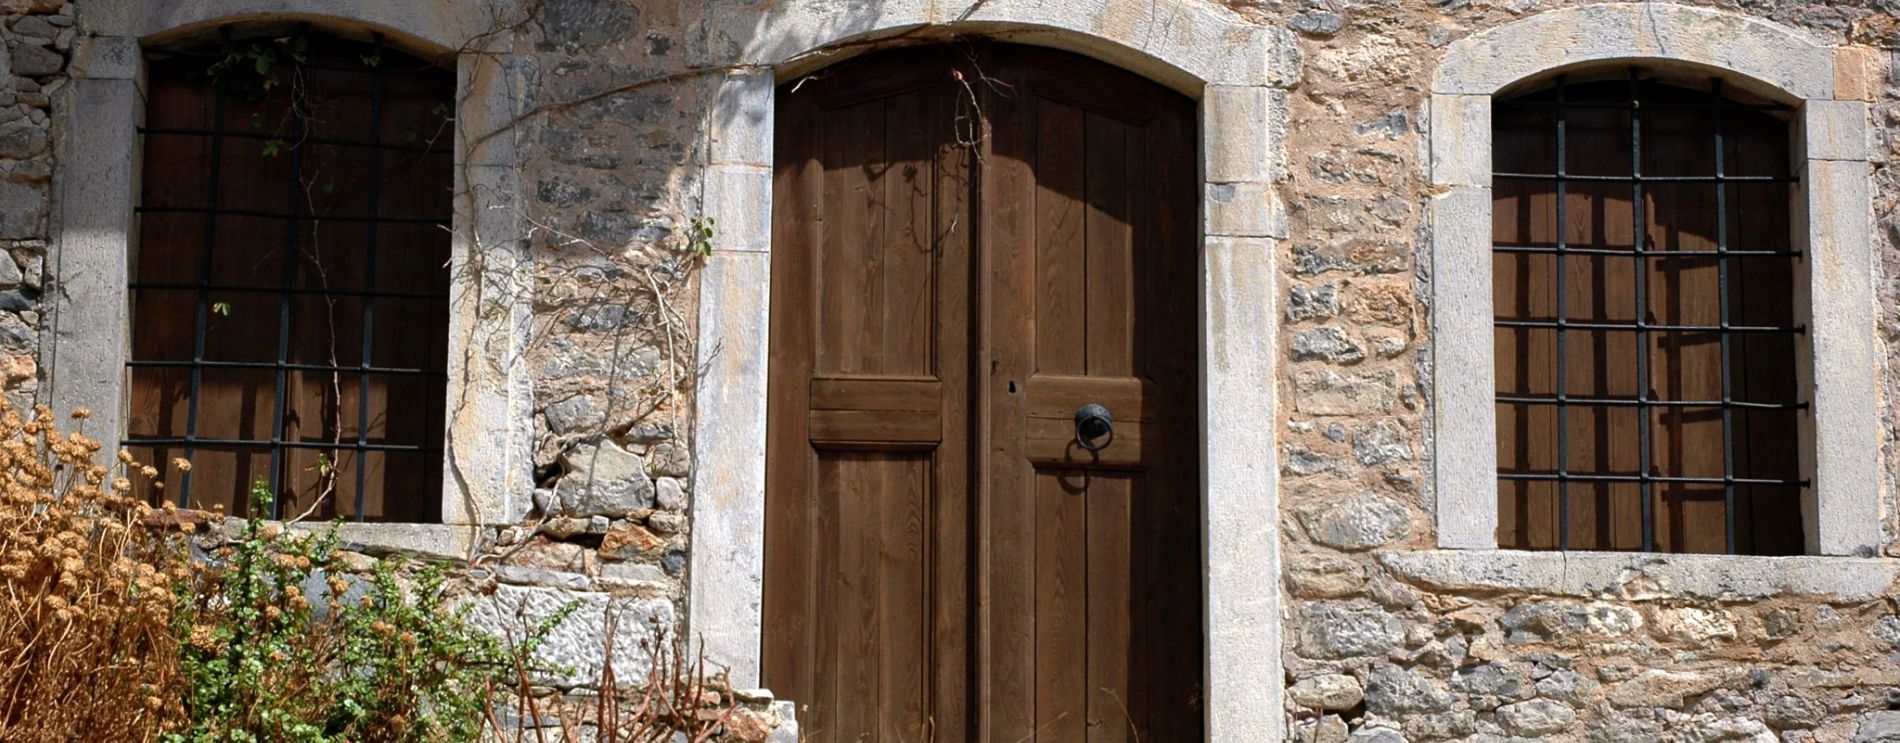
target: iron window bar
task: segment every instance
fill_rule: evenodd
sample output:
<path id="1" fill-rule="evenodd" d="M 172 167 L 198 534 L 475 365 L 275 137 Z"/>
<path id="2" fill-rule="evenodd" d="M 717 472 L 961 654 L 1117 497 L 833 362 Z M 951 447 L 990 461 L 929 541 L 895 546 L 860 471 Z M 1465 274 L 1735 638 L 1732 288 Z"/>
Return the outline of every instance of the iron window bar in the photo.
<path id="1" fill-rule="evenodd" d="M 1638 483 L 1646 488 L 1652 483 L 1673 484 L 1700 484 L 1734 486 L 1807 487 L 1812 483 L 1804 479 L 1751 478 L 1739 477 L 1706 477 L 1639 474 L 1609 474 L 1550 472 L 1499 472 L 1498 477 L 1505 480 L 1528 481 L 1579 482 L 1622 483 Z"/>
<path id="2" fill-rule="evenodd" d="M 191 368 L 187 404 L 187 420 L 183 459 L 190 461 L 196 451 L 192 441 L 196 438 L 202 390 L 207 331 L 209 325 L 210 293 L 202 288 L 197 291 L 194 313 L 193 361 L 199 363 Z M 214 271 L 214 247 L 216 235 L 217 207 L 219 203 L 223 137 L 214 135 L 209 144 L 210 164 L 207 175 L 207 202 L 213 211 L 207 211 L 200 248 L 199 283 L 209 284 Z M 224 86 L 213 85 L 214 111 L 212 120 L 214 128 L 223 130 L 227 96 Z M 177 506 L 188 507 L 192 480 L 191 469 L 186 469 L 181 475 Z M 220 54 L 228 57 L 231 44 L 230 26 L 219 28 Z"/>
<path id="3" fill-rule="evenodd" d="M 301 142 L 316 145 L 369 148 L 410 152 L 422 154 L 452 154 L 452 147 L 342 138 L 308 137 Z M 135 131 L 143 135 L 220 137 L 267 141 L 280 138 L 272 134 L 252 131 L 234 131 L 170 127 L 151 127 L 141 126 Z"/>
<path id="4" fill-rule="evenodd" d="M 123 440 L 126 446 L 156 446 L 177 445 L 228 448 L 281 448 L 322 450 L 355 449 L 378 452 L 415 453 L 442 452 L 444 447 L 433 445 L 415 445 L 382 443 L 344 444 L 340 445 L 328 440 L 313 441 L 281 439 L 240 439 L 189 437 L 135 436 Z"/>
<path id="5" fill-rule="evenodd" d="M 127 287 L 133 290 L 192 291 L 201 289 L 221 293 L 255 293 L 270 294 L 285 293 L 308 296 L 381 298 L 435 300 L 449 299 L 449 294 L 438 292 L 392 291 L 365 289 L 344 289 L 320 287 L 220 284 L 205 284 L 189 282 L 130 282 Z"/>
<path id="6" fill-rule="evenodd" d="M 1619 101 L 1573 101 L 1563 102 L 1555 101 L 1523 100 L 1513 101 L 1513 105 L 1530 105 L 1544 107 L 1561 107 L 1574 110 L 1579 109 L 1596 109 L 1627 110 L 1634 107 L 1631 102 Z M 1765 111 L 1791 111 L 1794 107 L 1784 104 L 1771 102 L 1763 103 L 1747 103 L 1730 100 L 1725 100 L 1716 105 L 1720 108 Z M 1643 107 L 1651 109 L 1709 109 L 1712 105 L 1706 102 L 1660 101 L 1642 102 Z"/>
<path id="7" fill-rule="evenodd" d="M 1493 321 L 1497 327 L 1505 328 L 1608 331 L 1710 333 L 1805 333 L 1805 325 L 1780 326 L 1675 324 L 1652 323 L 1639 321 L 1631 322 L 1580 321 L 1570 320 L 1520 320 L 1497 318 Z"/>
<path id="8" fill-rule="evenodd" d="M 285 210 L 222 208 L 220 188 L 225 139 L 278 140 L 273 134 L 229 131 L 224 124 L 229 94 L 223 85 L 212 84 L 213 112 L 208 128 L 139 127 L 139 134 L 208 137 L 210 159 L 206 172 L 206 202 L 202 205 L 142 205 L 135 212 L 205 214 L 196 282 L 131 282 L 131 290 L 174 290 L 195 292 L 193 348 L 190 360 L 132 359 L 127 368 L 187 368 L 191 375 L 184 435 L 130 435 L 121 440 L 123 446 L 154 447 L 181 446 L 188 461 L 199 448 L 267 450 L 270 456 L 269 486 L 274 496 L 271 517 L 282 518 L 287 450 L 348 451 L 356 455 L 356 486 L 353 521 L 364 521 L 368 452 L 442 454 L 444 446 L 391 443 L 370 438 L 370 381 L 372 377 L 448 378 L 447 369 L 380 366 L 374 365 L 374 306 L 377 299 L 449 299 L 447 292 L 413 292 L 376 288 L 377 226 L 389 224 L 450 225 L 449 217 L 396 216 L 381 214 L 382 151 L 449 154 L 451 149 L 429 145 L 312 136 L 307 116 L 297 111 L 290 118 Z M 274 407 L 270 438 L 220 438 L 199 436 L 199 417 L 206 369 L 248 369 L 274 372 Z M 361 297 L 364 305 L 361 360 L 355 365 L 295 363 L 289 360 L 294 296 Z M 275 361 L 231 361 L 206 358 L 212 292 L 277 295 L 280 300 Z M 230 285 L 212 282 L 218 218 L 228 216 L 284 220 L 282 276 L 277 286 Z M 304 145 L 333 145 L 364 148 L 370 171 L 366 212 L 359 215 L 309 213 L 302 208 Z M 296 286 L 301 224 L 321 221 L 368 224 L 363 289 Z M 290 372 L 359 375 L 357 432 L 351 438 L 338 429 L 323 437 L 288 436 L 286 424 Z M 379 138 L 383 128 L 386 75 L 404 72 L 381 65 L 328 65 L 301 61 L 300 68 L 364 73 L 371 76 L 371 127 Z M 188 52 L 172 56 L 209 59 L 226 59 L 232 46 L 230 27 L 219 29 L 219 53 Z M 175 498 L 180 507 L 190 506 L 192 469 L 185 469 Z M 378 58 L 385 47 L 381 34 L 372 35 Z M 425 67 L 414 72 L 441 76 L 440 68 Z"/>
<path id="9" fill-rule="evenodd" d="M 1567 255 L 1583 255 L 1625 257 L 1671 258 L 1767 257 L 1802 257 L 1805 252 L 1797 250 L 1651 250 L 1638 254 L 1631 249 L 1563 247 L 1560 252 Z M 1555 246 L 1498 245 L 1493 247 L 1493 252 L 1519 254 L 1558 254 L 1561 250 Z"/>
<path id="10" fill-rule="evenodd" d="M 1797 176 L 1747 176 L 1733 175 L 1724 177 L 1716 176 L 1672 175 L 1642 175 L 1639 170 L 1632 175 L 1594 175 L 1545 173 L 1494 172 L 1493 177 L 1498 179 L 1519 180 L 1554 181 L 1561 182 L 1578 181 L 1640 184 L 1645 183 L 1795 183 L 1799 180 Z"/>
<path id="11" fill-rule="evenodd" d="M 134 368 L 186 368 L 197 366 L 209 368 L 245 370 L 274 370 L 283 369 L 293 371 L 333 373 L 357 373 L 396 376 L 425 376 L 447 378 L 447 370 L 397 367 L 380 367 L 364 365 L 349 366 L 295 363 L 219 361 L 163 360 L 141 359 L 128 361 L 126 366 Z"/>
<path id="12" fill-rule="evenodd" d="M 1631 398 L 1553 395 L 1549 396 L 1533 395 L 1499 395 L 1495 401 L 1502 404 L 1529 405 L 1575 405 L 1599 407 L 1709 408 L 1775 410 L 1806 410 L 1810 406 L 1805 402 L 1789 402 L 1785 403 L 1769 402 L 1739 401 L 1730 399 L 1716 400 L 1657 400 L 1639 401 Z"/>
<path id="13" fill-rule="evenodd" d="M 1743 104 L 1723 99 L 1720 80 L 1715 81 L 1707 101 L 1661 103 L 1643 100 L 1641 70 L 1630 69 L 1627 103 L 1569 101 L 1565 77 L 1556 78 L 1554 99 L 1523 102 L 1554 108 L 1555 162 L 1554 173 L 1498 172 L 1495 179 L 1547 181 L 1555 186 L 1556 234 L 1553 245 L 1493 245 L 1494 254 L 1555 255 L 1555 318 L 1543 319 L 1493 318 L 1497 328 L 1556 330 L 1556 395 L 1496 395 L 1498 404 L 1557 407 L 1555 471 L 1499 471 L 1500 480 L 1557 483 L 1558 549 L 1569 549 L 1569 482 L 1638 484 L 1641 499 L 1642 551 L 1656 550 L 1654 484 L 1720 485 L 1723 489 L 1725 550 L 1736 552 L 1735 487 L 1809 487 L 1809 480 L 1737 476 L 1733 442 L 1733 410 L 1805 411 L 1810 403 L 1738 400 L 1734 398 L 1731 336 L 1743 333 L 1805 334 L 1805 325 L 1744 325 L 1733 322 L 1728 281 L 1728 261 L 1740 258 L 1802 258 L 1802 250 L 1733 250 L 1728 241 L 1728 184 L 1799 182 L 1795 176 L 1740 176 L 1727 173 L 1722 110 L 1791 110 L 1779 104 Z M 1713 175 L 1644 175 L 1642 150 L 1643 110 L 1659 108 L 1696 108 L 1713 112 L 1715 157 Z M 1646 183 L 1707 183 L 1716 185 L 1715 250 L 1656 250 L 1648 248 L 1643 189 Z M 1572 406 L 1591 408 L 1635 408 L 1641 417 L 1637 429 L 1639 463 L 1635 473 L 1579 473 L 1569 471 L 1567 410 Z M 1650 333 L 1712 333 L 1720 337 L 1720 399 L 1662 399 L 1650 389 Z M 1653 410 L 1719 410 L 1722 425 L 1723 471 L 1721 478 L 1661 474 L 1654 469 L 1652 445 Z M 1636 393 L 1630 397 L 1570 395 L 1567 374 L 1567 330 L 1634 332 L 1637 336 Z M 1650 313 L 1647 259 L 1651 258 L 1713 259 L 1717 266 L 1718 322 L 1712 325 L 1653 322 Z M 1634 275 L 1635 321 L 1578 321 L 1568 319 L 1566 278 L 1569 255 L 1630 257 L 1640 260 Z M 1632 245 L 1627 249 L 1571 247 L 1567 242 L 1567 184 L 1571 182 L 1627 183 L 1631 188 Z M 1567 111 L 1579 108 L 1616 108 L 1630 111 L 1630 175 L 1624 176 L 1569 174 L 1568 170 Z"/>
<path id="14" fill-rule="evenodd" d="M 134 211 L 141 213 L 175 213 L 238 216 L 285 220 L 293 222 L 304 221 L 319 221 L 353 223 L 449 225 L 451 221 L 446 217 L 350 215 L 346 214 L 332 215 L 298 211 L 294 204 L 284 211 L 168 205 L 139 206 Z M 292 147 L 291 158 L 294 164 L 301 160 L 300 147 Z"/>

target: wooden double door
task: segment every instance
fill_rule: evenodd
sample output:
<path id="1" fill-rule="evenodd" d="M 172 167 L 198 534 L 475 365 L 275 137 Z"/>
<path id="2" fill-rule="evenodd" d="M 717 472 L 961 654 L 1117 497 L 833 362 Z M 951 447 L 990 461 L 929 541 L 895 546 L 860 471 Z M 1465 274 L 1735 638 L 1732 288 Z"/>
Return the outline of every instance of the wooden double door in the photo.
<path id="1" fill-rule="evenodd" d="M 787 84 L 777 94 L 763 678 L 776 693 L 799 703 L 802 731 L 821 743 L 936 741 L 1188 741 L 1201 739 L 1203 646 L 1198 401 L 1198 152 L 1194 103 L 1145 79 L 1076 55 L 1036 47 L 963 42 L 867 55 Z M 1113 431 L 1078 436 L 1077 410 L 1092 403 L 1108 411 Z"/>

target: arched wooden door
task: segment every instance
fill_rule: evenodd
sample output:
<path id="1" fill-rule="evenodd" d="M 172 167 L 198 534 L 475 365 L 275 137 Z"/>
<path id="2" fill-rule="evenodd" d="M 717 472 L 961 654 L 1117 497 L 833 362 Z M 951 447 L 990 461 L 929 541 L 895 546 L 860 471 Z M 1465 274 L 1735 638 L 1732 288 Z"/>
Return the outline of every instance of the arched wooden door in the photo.
<path id="1" fill-rule="evenodd" d="M 1194 104 L 1172 91 L 1102 63 L 1049 49 L 974 42 L 870 54 L 785 85 L 777 96 L 763 681 L 780 696 L 799 702 L 802 730 L 822 743 L 933 741 L 1185 741 L 1201 739 L 1202 621 L 1197 363 L 1198 153 Z M 1076 412 L 1086 403 L 1102 404 L 1113 418 L 1113 437 L 1078 442 Z"/>

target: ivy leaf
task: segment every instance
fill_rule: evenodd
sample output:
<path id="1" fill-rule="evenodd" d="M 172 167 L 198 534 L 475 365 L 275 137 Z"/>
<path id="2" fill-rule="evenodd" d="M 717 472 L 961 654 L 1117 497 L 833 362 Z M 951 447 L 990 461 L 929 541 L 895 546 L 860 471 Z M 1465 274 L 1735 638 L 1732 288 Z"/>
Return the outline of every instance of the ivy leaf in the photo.
<path id="1" fill-rule="evenodd" d="M 277 157 L 285 143 L 281 140 L 273 139 L 265 142 L 262 149 L 262 155 L 265 157 Z"/>
<path id="2" fill-rule="evenodd" d="M 212 313 L 222 316 L 230 317 L 231 311 L 231 303 L 220 301 L 212 304 L 210 309 Z"/>

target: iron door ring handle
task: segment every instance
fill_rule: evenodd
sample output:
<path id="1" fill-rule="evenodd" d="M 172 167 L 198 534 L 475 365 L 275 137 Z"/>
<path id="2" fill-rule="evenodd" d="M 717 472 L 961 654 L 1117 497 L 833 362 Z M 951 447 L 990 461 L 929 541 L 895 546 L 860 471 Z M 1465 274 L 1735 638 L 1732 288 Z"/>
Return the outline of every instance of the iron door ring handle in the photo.
<path id="1" fill-rule="evenodd" d="M 1075 412 L 1076 444 L 1090 452 L 1098 452 L 1110 445 L 1114 439 L 1113 416 L 1105 406 L 1091 402 L 1080 406 Z"/>

